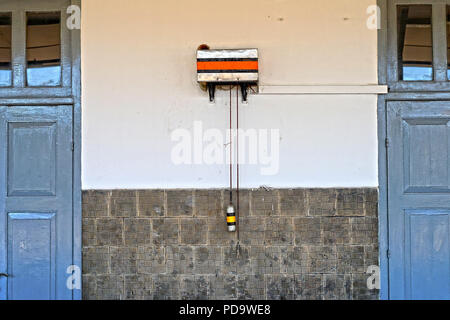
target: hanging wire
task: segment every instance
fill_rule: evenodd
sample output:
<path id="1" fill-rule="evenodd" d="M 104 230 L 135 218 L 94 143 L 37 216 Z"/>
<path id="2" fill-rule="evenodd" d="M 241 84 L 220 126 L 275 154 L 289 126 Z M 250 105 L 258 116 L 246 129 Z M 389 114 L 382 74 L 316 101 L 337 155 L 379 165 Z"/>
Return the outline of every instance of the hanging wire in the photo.
<path id="1" fill-rule="evenodd" d="M 240 199 L 239 188 L 240 176 L 239 178 L 240 173 L 240 169 L 239 146 L 239 86 L 237 86 L 236 93 L 236 155 L 237 159 L 236 170 L 236 195 L 237 199 L 236 212 L 237 224 L 236 222 L 237 240 L 237 247 L 238 257 L 240 254 L 240 227 L 239 229 L 240 221 Z"/>
<path id="2" fill-rule="evenodd" d="M 233 175 L 232 158 L 233 155 L 232 150 L 232 102 L 232 89 L 231 87 L 229 91 L 230 101 L 230 108 L 229 112 L 230 122 L 229 144 L 230 156 L 230 164 L 229 173 L 230 185 L 229 194 L 230 200 L 230 204 L 232 204 L 233 200 L 232 194 L 233 182 L 232 173 Z"/>

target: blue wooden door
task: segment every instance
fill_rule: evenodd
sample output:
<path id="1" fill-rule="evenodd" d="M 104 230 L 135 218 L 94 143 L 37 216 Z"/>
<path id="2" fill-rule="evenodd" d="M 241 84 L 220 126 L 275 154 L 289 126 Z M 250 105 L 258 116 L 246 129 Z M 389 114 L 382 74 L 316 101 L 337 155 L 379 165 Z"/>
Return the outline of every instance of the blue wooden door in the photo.
<path id="1" fill-rule="evenodd" d="M 450 101 L 419 102 L 397 101 L 387 103 L 387 132 L 389 141 L 388 154 L 388 177 L 389 181 L 388 200 L 389 240 L 389 286 L 391 299 L 450 299 L 450 128 Z"/>
<path id="2" fill-rule="evenodd" d="M 72 263 L 73 238 L 72 189 L 72 106 L 14 107 L 0 107 L 0 273 L 5 273 L 0 278 L 0 299 L 23 300 L 72 299 L 72 291 L 66 285 L 67 276 L 66 271 Z"/>

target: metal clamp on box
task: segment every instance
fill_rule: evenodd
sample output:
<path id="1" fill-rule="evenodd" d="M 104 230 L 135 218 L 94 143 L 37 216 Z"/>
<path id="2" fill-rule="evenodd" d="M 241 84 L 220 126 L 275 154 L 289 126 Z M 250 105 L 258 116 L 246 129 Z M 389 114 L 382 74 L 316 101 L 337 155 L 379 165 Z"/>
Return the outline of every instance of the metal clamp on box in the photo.
<path id="1" fill-rule="evenodd" d="M 213 102 L 215 97 L 215 90 L 217 85 L 239 85 L 241 88 L 243 101 L 247 101 L 247 91 L 249 86 L 253 85 L 257 85 L 259 79 L 258 62 L 258 49 L 242 49 L 232 50 L 228 49 L 222 50 L 205 50 L 199 49 L 197 52 L 197 71 L 199 83 L 205 83 L 208 89 L 210 101 Z"/>

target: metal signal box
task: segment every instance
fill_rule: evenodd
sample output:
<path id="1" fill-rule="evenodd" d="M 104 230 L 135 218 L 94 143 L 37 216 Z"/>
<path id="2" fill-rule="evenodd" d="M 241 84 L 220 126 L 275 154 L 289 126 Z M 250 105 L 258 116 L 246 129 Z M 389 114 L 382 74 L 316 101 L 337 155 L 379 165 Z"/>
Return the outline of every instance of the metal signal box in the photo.
<path id="1" fill-rule="evenodd" d="M 197 50 L 197 69 L 198 83 L 206 83 L 209 93 L 210 101 L 214 101 L 215 90 L 216 86 L 221 84 L 238 85 L 241 87 L 244 102 L 247 100 L 247 88 L 252 85 L 257 85 L 259 78 L 258 49 L 225 49 L 221 50 Z"/>
<path id="2" fill-rule="evenodd" d="M 239 49 L 237 50 L 198 50 L 197 55 L 197 65 L 198 81 L 200 82 L 213 83 L 254 83 L 258 82 L 258 49 Z"/>

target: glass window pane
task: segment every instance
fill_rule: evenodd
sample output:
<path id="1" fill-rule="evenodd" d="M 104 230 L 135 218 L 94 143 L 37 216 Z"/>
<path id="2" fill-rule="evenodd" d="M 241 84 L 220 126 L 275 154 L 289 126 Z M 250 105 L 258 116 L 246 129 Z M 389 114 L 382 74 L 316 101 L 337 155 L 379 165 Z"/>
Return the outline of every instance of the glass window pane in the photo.
<path id="1" fill-rule="evenodd" d="M 0 13 L 0 87 L 7 87 L 12 85 L 12 69 L 11 67 L 12 63 L 11 36 L 12 32 L 11 25 L 11 13 Z"/>
<path id="2" fill-rule="evenodd" d="M 432 30 L 432 5 L 402 5 L 398 7 L 397 19 L 398 23 L 398 50 L 399 80 L 408 81 L 433 81 L 433 53 Z"/>
<path id="3" fill-rule="evenodd" d="M 447 45 L 448 51 L 447 60 L 448 68 L 447 75 L 448 73 L 448 78 L 450 81 L 450 6 L 448 6 L 447 9 Z"/>
<path id="4" fill-rule="evenodd" d="M 28 86 L 57 86 L 61 85 L 61 43 L 60 28 L 61 16 L 60 12 L 41 12 L 37 13 L 27 13 L 27 82 Z"/>

